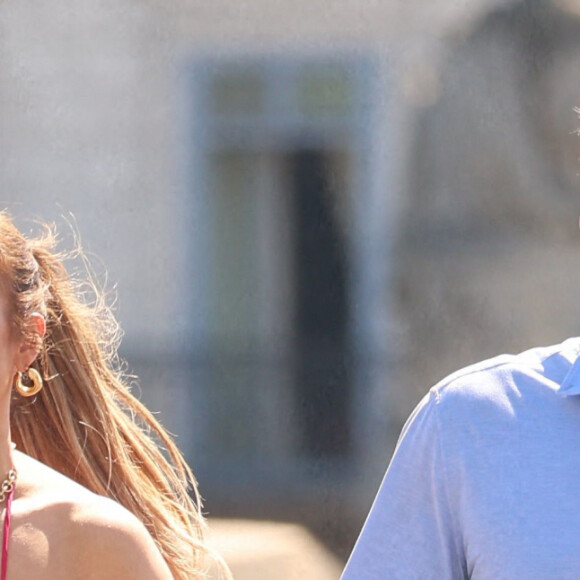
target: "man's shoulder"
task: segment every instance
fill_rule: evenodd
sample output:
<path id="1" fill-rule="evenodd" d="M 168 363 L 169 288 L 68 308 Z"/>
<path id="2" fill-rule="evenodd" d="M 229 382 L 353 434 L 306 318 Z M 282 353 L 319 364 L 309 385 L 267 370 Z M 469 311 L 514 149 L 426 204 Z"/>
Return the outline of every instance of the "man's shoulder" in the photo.
<path id="1" fill-rule="evenodd" d="M 441 409 L 453 412 L 457 407 L 474 412 L 489 409 L 511 413 L 522 405 L 544 404 L 546 399 L 552 398 L 580 354 L 580 338 L 572 338 L 556 345 L 532 348 L 517 354 L 503 354 L 465 367 L 453 373 L 437 383 L 431 390 L 431 396 Z"/>

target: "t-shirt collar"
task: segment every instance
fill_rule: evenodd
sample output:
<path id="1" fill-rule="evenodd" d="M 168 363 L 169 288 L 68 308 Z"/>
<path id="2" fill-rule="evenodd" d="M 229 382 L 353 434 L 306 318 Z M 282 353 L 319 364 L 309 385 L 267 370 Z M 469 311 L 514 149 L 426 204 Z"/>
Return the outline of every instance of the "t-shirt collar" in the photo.
<path id="1" fill-rule="evenodd" d="M 580 356 L 577 356 L 567 374 L 564 378 L 557 392 L 561 395 L 564 396 L 580 395 Z"/>

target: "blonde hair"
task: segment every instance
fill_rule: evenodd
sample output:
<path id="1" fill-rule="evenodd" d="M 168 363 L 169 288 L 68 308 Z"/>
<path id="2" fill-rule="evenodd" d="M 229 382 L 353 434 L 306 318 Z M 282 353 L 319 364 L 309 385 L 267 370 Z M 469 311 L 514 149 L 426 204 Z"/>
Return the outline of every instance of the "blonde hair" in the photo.
<path id="1" fill-rule="evenodd" d="M 177 580 L 188 580 L 204 576 L 209 550 L 204 540 L 205 523 L 201 511 L 201 503 L 194 476 L 171 438 L 153 416 L 130 392 L 116 356 L 120 333 L 118 326 L 100 292 L 96 291 L 90 303 L 84 298 L 85 289 L 70 278 L 59 255 L 53 252 L 56 240 L 53 228 L 45 226 L 43 234 L 36 238 L 26 239 L 14 225 L 6 212 L 0 212 L 0 278 L 9 296 L 15 332 L 22 337 L 29 315 L 38 311 L 46 317 L 46 334 L 42 344 L 37 336 L 29 339 L 39 340 L 39 356 L 33 365 L 43 376 L 46 385 L 31 403 L 14 394 L 11 409 L 11 434 L 18 448 L 98 494 L 114 499 L 138 517 L 148 530 Z M 229 577 L 226 567 L 220 563 L 224 577 Z"/>

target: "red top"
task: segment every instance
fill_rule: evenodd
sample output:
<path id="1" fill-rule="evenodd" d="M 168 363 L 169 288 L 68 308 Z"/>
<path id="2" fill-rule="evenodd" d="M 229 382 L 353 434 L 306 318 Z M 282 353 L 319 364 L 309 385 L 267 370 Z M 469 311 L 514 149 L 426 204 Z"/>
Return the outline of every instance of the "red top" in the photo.
<path id="1" fill-rule="evenodd" d="M 14 488 L 7 494 L 6 501 L 6 510 L 3 529 L 2 554 L 1 559 L 0 580 L 6 580 L 8 559 L 8 547 L 10 534 L 11 514 L 11 506 L 14 493 Z"/>

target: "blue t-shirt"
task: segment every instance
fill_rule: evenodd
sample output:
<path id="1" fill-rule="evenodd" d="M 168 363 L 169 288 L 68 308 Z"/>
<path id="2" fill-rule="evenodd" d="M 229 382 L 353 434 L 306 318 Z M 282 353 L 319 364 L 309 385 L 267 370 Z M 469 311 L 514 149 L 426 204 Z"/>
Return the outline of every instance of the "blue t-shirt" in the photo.
<path id="1" fill-rule="evenodd" d="M 504 355 L 467 368 L 452 375 L 431 389 L 409 418 L 402 432 L 390 465 L 341 580 L 580 580 L 580 395 L 580 371 L 580 339 L 575 338 L 553 347 L 532 349 L 516 356 Z"/>

